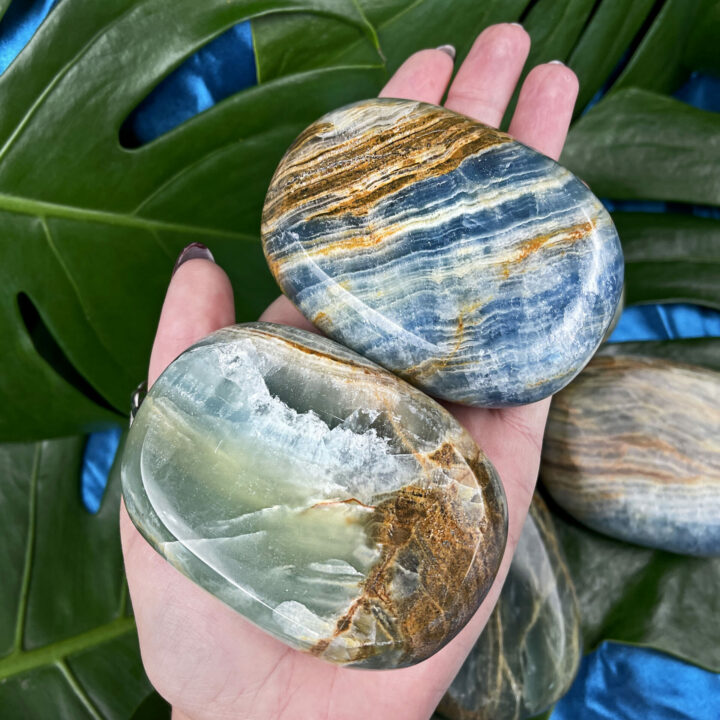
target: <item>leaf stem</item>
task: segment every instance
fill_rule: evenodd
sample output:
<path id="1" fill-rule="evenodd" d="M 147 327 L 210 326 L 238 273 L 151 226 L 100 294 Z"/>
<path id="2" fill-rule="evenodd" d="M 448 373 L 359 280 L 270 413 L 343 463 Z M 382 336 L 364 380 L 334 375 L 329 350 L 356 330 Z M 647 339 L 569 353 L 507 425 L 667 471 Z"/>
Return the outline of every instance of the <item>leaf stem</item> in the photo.
<path id="1" fill-rule="evenodd" d="M 0 681 L 8 677 L 35 669 L 42 666 L 59 663 L 65 657 L 109 641 L 129 632 L 135 632 L 135 622 L 133 617 L 119 617 L 112 621 L 81 634 L 29 651 L 14 650 L 10 655 L 0 659 Z"/>

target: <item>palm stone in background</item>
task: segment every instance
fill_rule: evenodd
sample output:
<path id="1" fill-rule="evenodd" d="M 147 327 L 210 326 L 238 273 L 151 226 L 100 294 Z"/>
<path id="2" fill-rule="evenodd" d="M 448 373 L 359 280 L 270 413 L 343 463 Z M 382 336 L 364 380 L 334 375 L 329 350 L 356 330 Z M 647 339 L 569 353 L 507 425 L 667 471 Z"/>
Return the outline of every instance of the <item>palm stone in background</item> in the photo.
<path id="1" fill-rule="evenodd" d="M 664 360 L 617 356 L 595 358 L 573 383 L 553 398 L 543 446 L 541 474 L 544 485 L 556 501 L 572 515 L 596 530 L 627 541 L 689 555 L 720 555 L 720 373 Z"/>
<path id="2" fill-rule="evenodd" d="M 535 494 L 503 590 L 489 621 L 438 708 L 440 714 L 452 720 L 524 720 L 546 710 L 566 692 L 578 668 L 582 648 L 577 600 L 559 541 L 554 531 L 552 517 L 541 497 Z"/>

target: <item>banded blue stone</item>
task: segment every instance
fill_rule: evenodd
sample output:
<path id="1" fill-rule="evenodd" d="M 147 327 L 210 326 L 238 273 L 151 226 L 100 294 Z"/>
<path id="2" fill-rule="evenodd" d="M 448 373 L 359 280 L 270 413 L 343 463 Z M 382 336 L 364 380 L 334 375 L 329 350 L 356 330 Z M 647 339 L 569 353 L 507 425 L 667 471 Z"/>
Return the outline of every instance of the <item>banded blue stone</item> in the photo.
<path id="1" fill-rule="evenodd" d="M 596 530 L 617 539 L 678 553 L 700 556 L 720 556 L 720 373 L 667 360 L 621 356 L 595 358 L 573 383 L 553 398 L 543 445 L 541 479 L 555 501 L 578 520 Z"/>
<path id="2" fill-rule="evenodd" d="M 299 135 L 277 168 L 266 197 L 262 227 L 264 249 L 270 267 L 284 294 L 323 332 L 435 396 L 476 406 L 512 406 L 536 401 L 564 387 L 588 362 L 609 326 L 621 295 L 624 266 L 619 241 L 609 214 L 581 181 L 555 162 L 498 131 L 443 108 L 412 101 L 381 98 L 356 103 L 325 115 Z"/>

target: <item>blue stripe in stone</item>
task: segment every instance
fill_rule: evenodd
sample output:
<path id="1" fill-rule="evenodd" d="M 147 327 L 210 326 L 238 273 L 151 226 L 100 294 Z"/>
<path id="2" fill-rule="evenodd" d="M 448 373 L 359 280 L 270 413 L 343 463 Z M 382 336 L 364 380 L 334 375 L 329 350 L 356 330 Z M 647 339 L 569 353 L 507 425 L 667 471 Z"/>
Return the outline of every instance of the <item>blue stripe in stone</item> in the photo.
<path id="1" fill-rule="evenodd" d="M 621 288 L 623 269 L 616 232 L 605 210 L 581 182 L 551 160 L 515 142 L 499 142 L 465 158 L 449 172 L 425 173 L 418 158 L 418 179 L 375 200 L 360 211 L 352 204 L 345 210 L 335 208 L 336 199 L 307 195 L 268 223 L 263 242 L 284 291 L 309 319 L 329 318 L 321 327 L 337 340 L 442 398 L 482 405 L 513 405 L 536 401 L 570 381 L 595 350 L 613 314 Z M 323 131 L 310 145 L 300 146 L 299 155 L 290 154 L 276 176 L 281 183 L 307 182 L 309 164 L 322 173 L 324 142 L 335 166 L 333 122 L 343 129 L 338 141 L 359 149 L 343 163 L 363 163 L 373 147 L 373 121 L 352 113 L 373 112 L 385 122 L 384 112 L 396 112 L 401 101 L 376 101 L 339 110 L 322 119 Z M 357 185 L 339 188 L 345 195 L 371 190 L 361 177 Z M 363 243 L 371 231 L 382 233 L 380 242 Z M 348 126 L 363 134 L 348 141 Z M 415 104 L 420 115 L 438 110 Z M 558 240 L 571 230 L 570 240 Z"/>

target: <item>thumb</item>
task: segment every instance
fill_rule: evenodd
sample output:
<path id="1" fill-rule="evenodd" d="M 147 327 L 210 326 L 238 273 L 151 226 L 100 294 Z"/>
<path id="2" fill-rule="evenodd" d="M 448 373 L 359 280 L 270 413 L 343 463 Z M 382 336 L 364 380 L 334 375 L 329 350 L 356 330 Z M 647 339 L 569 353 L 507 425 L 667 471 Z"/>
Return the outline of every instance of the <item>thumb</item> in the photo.
<path id="1" fill-rule="evenodd" d="M 193 243 L 182 251 L 175 266 L 163 306 L 152 351 L 148 376 L 148 386 L 153 383 L 171 361 L 196 341 L 213 331 L 234 322 L 234 306 L 232 289 L 228 277 L 216 263 L 210 251 L 201 243 Z M 121 537 L 127 578 L 140 640 L 143 660 L 154 684 L 162 690 L 172 685 L 174 675 L 167 663 L 167 655 L 162 648 L 166 638 L 161 628 L 168 625 L 178 613 L 168 613 L 168 607 L 182 610 L 190 599 L 202 606 L 203 593 L 169 564 L 147 544 L 133 525 L 121 501 L 120 518 Z"/>
<path id="2" fill-rule="evenodd" d="M 152 385 L 165 368 L 182 352 L 199 339 L 220 328 L 231 324 L 235 321 L 233 291 L 227 275 L 215 262 L 210 250 L 200 243 L 193 243 L 182 251 L 177 261 L 163 306 L 151 355 L 148 377 L 148 386 Z"/>

